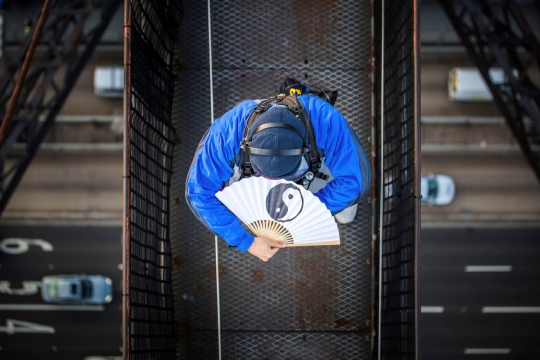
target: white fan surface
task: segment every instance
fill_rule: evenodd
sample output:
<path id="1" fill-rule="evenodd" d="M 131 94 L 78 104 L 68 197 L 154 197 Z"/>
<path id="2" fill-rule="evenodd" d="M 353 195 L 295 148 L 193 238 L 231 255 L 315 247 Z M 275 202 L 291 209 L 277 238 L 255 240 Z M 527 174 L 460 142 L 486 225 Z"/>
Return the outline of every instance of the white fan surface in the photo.
<path id="1" fill-rule="evenodd" d="M 245 224 L 246 224 L 255 235 L 286 242 L 295 245 L 338 245 L 340 239 L 337 225 L 331 213 L 321 201 L 310 192 L 295 183 L 284 180 L 272 180 L 259 177 L 252 177 L 243 179 L 216 193 L 216 197 Z"/>

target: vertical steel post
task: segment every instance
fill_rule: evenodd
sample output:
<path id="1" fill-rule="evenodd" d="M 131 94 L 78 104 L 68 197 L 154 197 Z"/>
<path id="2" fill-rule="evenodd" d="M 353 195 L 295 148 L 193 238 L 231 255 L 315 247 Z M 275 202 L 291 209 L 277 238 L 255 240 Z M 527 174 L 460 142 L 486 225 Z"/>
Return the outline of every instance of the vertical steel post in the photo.
<path id="1" fill-rule="evenodd" d="M 5 54 L 4 49 L 6 47 L 4 46 L 5 40 L 5 20 L 3 8 L 0 8 L 0 79 L 4 76 L 5 68 L 4 70 L 5 62 L 4 58 Z"/>
<path id="2" fill-rule="evenodd" d="M 124 360 L 130 359 L 131 341 L 130 314 L 130 260 L 130 188 L 131 184 L 130 177 L 131 172 L 130 161 L 130 149 L 131 103 L 131 0 L 124 0 L 124 88 L 123 111 L 123 218 L 123 246 L 122 250 L 123 260 L 123 267 L 122 274 L 123 278 L 122 291 L 122 300 L 123 356 Z"/>
<path id="3" fill-rule="evenodd" d="M 413 0 L 413 38 L 414 96 L 414 192 L 414 219 L 415 217 L 414 244 L 415 253 L 414 256 L 414 293 L 415 302 L 414 306 L 415 314 L 415 358 L 420 359 L 419 336 L 419 324 L 420 302 L 419 298 L 420 294 L 420 284 L 419 280 L 420 268 L 420 252 L 421 208 L 421 106 L 421 97 L 420 78 L 421 74 L 420 67 L 420 45 L 421 47 L 420 36 L 421 27 L 420 20 L 420 4 L 421 0 Z"/>
<path id="4" fill-rule="evenodd" d="M 377 96 L 377 81 L 376 77 L 377 69 L 376 20 L 376 7 L 380 3 L 376 0 L 371 0 L 371 93 L 371 135 L 370 139 L 371 161 L 373 170 L 371 182 L 372 186 L 371 195 L 372 196 L 371 203 L 372 211 L 371 216 L 372 230 L 371 253 L 371 284 L 372 290 L 371 299 L 372 303 L 371 320 L 371 353 L 373 354 L 378 336 L 376 308 L 378 300 L 378 283 L 376 266 L 379 264 L 377 257 L 378 252 L 377 245 L 379 240 L 377 224 L 377 205 L 379 202 L 379 195 L 378 191 L 380 187 L 378 181 L 378 171 L 377 160 L 380 155 L 377 146 L 377 104 L 376 100 Z"/>
<path id="5" fill-rule="evenodd" d="M 382 336 L 382 295 L 383 273 L 382 267 L 383 245 L 384 210 L 384 92 L 385 82 L 384 76 L 385 60 L 384 56 L 385 32 L 385 0 L 381 0 L 381 32 L 380 55 L 381 59 L 380 63 L 381 71 L 380 79 L 381 83 L 380 96 L 380 133 L 379 175 L 380 179 L 379 198 L 379 253 L 378 257 L 379 263 L 378 269 L 379 275 L 378 282 L 379 286 L 378 307 L 378 332 L 377 336 L 378 342 L 378 350 L 377 352 L 380 359 L 381 354 Z"/>
<path id="6" fill-rule="evenodd" d="M 210 107 L 210 111 L 211 125 L 214 121 L 214 108 L 213 85 L 213 68 L 212 64 L 213 60 L 212 53 L 212 41 L 211 18 L 211 0 L 207 0 L 208 32 L 209 65 L 209 81 Z M 217 236 L 214 237 L 215 245 L 215 261 L 216 283 L 216 295 L 217 317 L 217 322 L 218 344 L 218 348 L 219 360 L 223 359 L 222 358 L 221 351 L 221 325 L 220 302 L 220 296 L 219 263 L 219 253 L 218 249 L 219 245 L 219 240 Z"/>

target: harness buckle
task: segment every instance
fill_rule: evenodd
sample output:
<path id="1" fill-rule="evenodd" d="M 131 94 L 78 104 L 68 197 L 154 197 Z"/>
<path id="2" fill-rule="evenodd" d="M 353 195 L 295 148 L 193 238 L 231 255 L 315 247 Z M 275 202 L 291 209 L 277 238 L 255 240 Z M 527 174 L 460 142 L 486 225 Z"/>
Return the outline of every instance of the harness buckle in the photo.
<path id="1" fill-rule="evenodd" d="M 245 147 L 248 143 L 247 138 L 243 138 L 241 142 L 240 143 L 240 149 L 243 150 L 244 150 Z"/>

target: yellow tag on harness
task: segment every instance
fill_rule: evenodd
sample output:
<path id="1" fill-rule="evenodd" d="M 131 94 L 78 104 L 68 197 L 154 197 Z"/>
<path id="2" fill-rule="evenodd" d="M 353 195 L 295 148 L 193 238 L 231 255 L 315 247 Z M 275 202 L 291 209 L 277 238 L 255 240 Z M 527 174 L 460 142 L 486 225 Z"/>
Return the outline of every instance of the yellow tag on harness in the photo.
<path id="1" fill-rule="evenodd" d="M 302 93 L 300 89 L 292 88 L 290 90 L 290 95 L 301 95 Z"/>

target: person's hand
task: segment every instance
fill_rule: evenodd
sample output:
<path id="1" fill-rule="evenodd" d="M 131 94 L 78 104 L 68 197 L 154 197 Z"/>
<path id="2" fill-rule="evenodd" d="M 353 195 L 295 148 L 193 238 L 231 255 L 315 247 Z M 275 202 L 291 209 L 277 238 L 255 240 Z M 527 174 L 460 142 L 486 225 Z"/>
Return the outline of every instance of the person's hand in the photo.
<path id="1" fill-rule="evenodd" d="M 246 250 L 253 255 L 266 262 L 281 248 L 288 246 L 285 242 L 277 241 L 261 237 L 255 237 L 253 242 L 251 246 Z"/>

